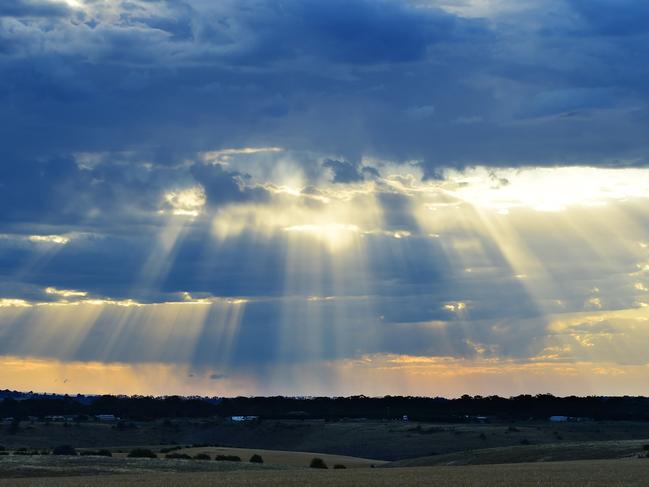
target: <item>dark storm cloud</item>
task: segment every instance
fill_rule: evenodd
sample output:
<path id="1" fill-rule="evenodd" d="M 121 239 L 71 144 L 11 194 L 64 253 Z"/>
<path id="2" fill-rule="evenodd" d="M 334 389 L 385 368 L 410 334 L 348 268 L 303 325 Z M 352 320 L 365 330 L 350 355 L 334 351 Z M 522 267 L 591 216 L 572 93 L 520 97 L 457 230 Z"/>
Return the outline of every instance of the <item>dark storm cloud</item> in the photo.
<path id="1" fill-rule="evenodd" d="M 63 3 L 55 3 L 45 0 L 13 0 L 4 2 L 0 6 L 0 17 L 60 17 L 71 14 L 69 10 Z"/>
<path id="2" fill-rule="evenodd" d="M 396 160 L 420 159 L 429 172 L 440 166 L 480 163 L 499 165 L 573 163 L 636 164 L 645 160 L 647 124 L 646 45 L 642 19 L 646 17 L 646 5 L 640 1 L 551 2 L 543 13 L 541 3 L 486 19 L 464 18 L 431 6 L 422 9 L 400 1 L 290 1 L 279 4 L 250 0 L 243 2 L 115 2 L 108 6 L 89 2 L 85 12 L 69 9 L 52 2 L 18 2 L 0 21 L 0 97 L 5 108 L 0 118 L 4 154 L 41 156 L 79 151 L 156 150 L 163 160 L 203 150 L 244 145 L 270 145 L 341 155 L 353 161 L 366 154 Z M 20 12 L 31 9 L 49 17 L 25 19 Z"/>
<path id="3" fill-rule="evenodd" d="M 219 164 L 196 164 L 191 167 L 191 172 L 197 182 L 201 184 L 205 190 L 208 201 L 211 205 L 217 206 L 227 203 L 236 202 L 255 201 L 257 202 L 268 201 L 270 197 L 266 190 L 260 187 L 245 187 L 245 181 L 250 179 L 250 175 L 240 173 L 237 171 L 229 171 L 225 169 Z"/>
<path id="4" fill-rule="evenodd" d="M 649 33 L 649 26 L 646 21 L 649 14 L 649 5 L 645 2 L 634 0 L 570 0 L 570 3 L 575 9 L 587 21 L 589 26 L 598 34 L 627 37 L 645 34 Z"/>

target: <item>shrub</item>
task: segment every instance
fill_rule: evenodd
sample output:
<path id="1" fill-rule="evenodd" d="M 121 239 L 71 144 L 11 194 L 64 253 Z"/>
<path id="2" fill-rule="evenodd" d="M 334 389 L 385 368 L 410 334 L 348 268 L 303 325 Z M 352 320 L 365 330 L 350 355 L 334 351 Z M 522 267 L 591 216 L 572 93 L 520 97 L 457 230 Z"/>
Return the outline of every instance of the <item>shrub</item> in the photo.
<path id="1" fill-rule="evenodd" d="M 5 456 L 9 455 L 9 452 L 2 450 L 4 451 L 0 451 L 0 456 Z"/>
<path id="2" fill-rule="evenodd" d="M 191 457 L 189 455 L 180 453 L 168 453 L 165 458 L 170 459 L 191 459 Z"/>
<path id="3" fill-rule="evenodd" d="M 216 461 L 227 461 L 240 462 L 241 460 L 242 459 L 238 456 L 234 455 L 217 455 L 215 458 Z"/>
<path id="4" fill-rule="evenodd" d="M 193 457 L 193 459 L 198 460 L 211 460 L 211 456 L 205 453 L 199 453 Z"/>
<path id="5" fill-rule="evenodd" d="M 127 454 L 128 458 L 157 458 L 157 454 L 152 451 L 148 449 L 140 448 L 139 448 L 131 450 L 128 455 Z"/>
<path id="6" fill-rule="evenodd" d="M 263 458 L 258 454 L 253 454 L 250 459 L 249 462 L 252 463 L 264 463 L 263 460 Z"/>
<path id="7" fill-rule="evenodd" d="M 69 445 L 63 445 L 55 447 L 52 451 L 52 455 L 61 455 L 76 456 L 77 454 L 76 450 L 71 446 Z"/>
<path id="8" fill-rule="evenodd" d="M 346 466 L 342 464 L 335 464 L 333 467 L 333 469 L 346 469 Z"/>
<path id="9" fill-rule="evenodd" d="M 526 438 L 523 438 L 520 442 L 521 445 L 530 445 L 530 441 Z"/>
<path id="10" fill-rule="evenodd" d="M 310 463 L 310 467 L 313 468 L 326 469 L 328 468 L 325 462 L 320 458 L 313 458 Z"/>
<path id="11" fill-rule="evenodd" d="M 644 444 L 642 447 L 644 451 L 649 451 L 649 444 Z"/>
<path id="12" fill-rule="evenodd" d="M 112 452 L 109 452 L 111 451 L 104 449 L 100 449 L 102 450 L 88 450 L 80 452 L 80 455 L 85 456 L 99 456 L 112 457 Z"/>

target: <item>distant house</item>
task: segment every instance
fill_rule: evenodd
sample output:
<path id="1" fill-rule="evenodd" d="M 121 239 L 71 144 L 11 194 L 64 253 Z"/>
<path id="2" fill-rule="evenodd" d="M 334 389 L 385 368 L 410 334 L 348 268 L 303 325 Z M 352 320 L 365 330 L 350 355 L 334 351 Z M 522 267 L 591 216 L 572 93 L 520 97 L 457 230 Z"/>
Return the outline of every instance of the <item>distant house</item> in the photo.
<path id="1" fill-rule="evenodd" d="M 230 420 L 234 422 L 242 422 L 255 421 L 259 419 L 259 416 L 232 416 L 231 415 Z"/>
<path id="2" fill-rule="evenodd" d="M 96 420 L 100 422 L 115 422 L 119 420 L 119 418 L 112 414 L 100 414 L 95 416 Z"/>
<path id="3" fill-rule="evenodd" d="M 566 416 L 557 415 L 553 416 L 550 416 L 549 420 L 552 422 L 568 422 L 570 419 L 570 417 Z"/>
<path id="4" fill-rule="evenodd" d="M 66 421 L 66 417 L 65 416 L 57 415 L 47 415 L 49 416 L 45 416 L 44 419 L 47 422 L 64 422 Z"/>
<path id="5" fill-rule="evenodd" d="M 579 422 L 592 421 L 592 418 L 584 417 L 561 416 L 552 416 L 548 419 L 552 422 Z"/>
<path id="6" fill-rule="evenodd" d="M 409 420 L 409 416 L 407 415 L 403 415 L 402 419 L 404 423 L 405 422 L 408 422 Z"/>

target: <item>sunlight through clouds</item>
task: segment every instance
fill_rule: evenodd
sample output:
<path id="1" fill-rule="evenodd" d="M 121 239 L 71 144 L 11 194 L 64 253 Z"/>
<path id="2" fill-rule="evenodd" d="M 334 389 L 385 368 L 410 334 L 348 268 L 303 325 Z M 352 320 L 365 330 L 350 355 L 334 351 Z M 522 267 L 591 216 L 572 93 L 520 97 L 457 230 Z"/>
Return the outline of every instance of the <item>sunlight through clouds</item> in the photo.
<path id="1" fill-rule="evenodd" d="M 450 193 L 473 205 L 492 209 L 504 213 L 513 208 L 531 208 L 538 211 L 562 211 L 575 206 L 587 207 L 604 205 L 616 201 L 649 197 L 649 176 L 644 169 L 626 169 L 622 170 L 580 167 L 566 168 L 502 169 L 485 170 L 479 169 L 459 173 L 449 172 L 448 179 L 458 185 L 457 189 L 450 190 Z"/>
<path id="2" fill-rule="evenodd" d="M 165 203 L 171 207 L 173 215 L 188 216 L 195 217 L 199 215 L 206 203 L 206 199 L 204 189 L 200 186 L 193 187 L 178 191 L 171 191 L 165 194 Z"/>
<path id="3" fill-rule="evenodd" d="M 418 378 L 434 374 L 450 377 L 443 369 L 461 362 L 465 372 L 456 375 L 455 390 L 476 385 L 475 378 L 485 374 L 492 378 L 519 374 L 518 388 L 551 372 L 568 380 L 591 364 L 614 364 L 622 370 L 649 363 L 649 356 L 636 344 L 644 342 L 647 294 L 648 233 L 635 223 L 649 217 L 643 205 L 649 174 L 643 170 L 576 168 L 499 170 L 479 168 L 448 172 L 444 179 L 422 181 L 413 173 L 374 161 L 383 174 L 370 181 L 342 183 L 284 184 L 251 177 L 239 178 L 236 191 L 261 190 L 264 196 L 211 207 L 208 190 L 199 184 L 164 191 L 164 213 L 151 213 L 157 224 L 129 291 L 118 297 L 56 283 L 31 290 L 32 298 L 6 293 L 0 302 L 1 353 L 78 363 L 99 358 L 105 364 L 169 364 L 168 372 L 196 368 L 232 378 L 243 373 L 250 388 L 263 376 L 269 390 L 284 390 L 286 381 L 316 390 L 339 390 L 350 377 L 375 377 L 372 366 L 384 371 L 407 389 L 426 392 L 431 385 L 417 383 Z M 182 288 L 174 287 L 178 265 L 198 259 L 208 259 Z M 229 151 L 212 157 L 233 157 L 227 163 L 237 172 L 237 157 L 265 157 L 269 150 Z M 220 296 L 210 291 L 210 279 L 234 279 L 237 291 Z M 104 240 L 74 239 L 62 247 L 96 245 Z M 314 382 L 311 367 L 318 363 L 327 370 Z M 268 291 L 255 292 L 255 286 L 278 280 Z M 251 269 L 253 278 L 237 282 L 237 274 Z"/>
<path id="4" fill-rule="evenodd" d="M 39 243 L 48 243 L 60 245 L 64 245 L 70 242 L 70 238 L 66 236 L 56 235 L 32 235 L 28 237 L 28 241 Z"/>
<path id="5" fill-rule="evenodd" d="M 0 365 L 16 371 L 15 387 L 73 391 L 64 375 L 74 375 L 86 391 L 106 380 L 105 392 L 178 390 L 244 393 L 461 393 L 545 390 L 642 391 L 647 389 L 646 314 L 649 310 L 649 92 L 646 81 L 646 8 L 642 2 L 543 0 L 395 0 L 283 1 L 280 8 L 268 1 L 27 0 L 0 3 L 0 133 L 4 134 L 0 160 Z"/>

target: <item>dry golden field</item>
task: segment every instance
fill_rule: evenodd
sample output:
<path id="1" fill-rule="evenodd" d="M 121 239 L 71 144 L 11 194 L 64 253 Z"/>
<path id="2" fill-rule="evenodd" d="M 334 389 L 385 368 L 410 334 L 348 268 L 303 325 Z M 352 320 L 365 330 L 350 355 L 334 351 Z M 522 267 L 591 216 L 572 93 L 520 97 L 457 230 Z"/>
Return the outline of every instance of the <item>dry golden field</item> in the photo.
<path id="1" fill-rule="evenodd" d="M 382 487 L 405 486 L 490 487 L 536 487 L 540 486 L 563 487 L 584 486 L 599 487 L 644 486 L 649 485 L 649 459 L 634 459 L 512 464 L 451 467 L 429 467 L 382 469 L 322 470 L 306 469 L 272 470 L 265 469 L 212 472 L 119 474 L 113 475 L 14 479 L 0 480 L 0 486 L 61 487 L 83 487 L 87 486 L 118 487 L 158 486 L 163 487 L 188 486 L 204 487 L 225 486 L 231 487 L 246 486 L 277 487 L 331 486 L 352 487 L 373 486 Z"/>
<path id="2" fill-rule="evenodd" d="M 308 467 L 312 459 L 315 457 L 321 458 L 330 467 L 336 464 L 341 464 L 348 468 L 359 468 L 382 465 L 388 462 L 383 461 L 349 456 L 326 454 L 322 453 L 269 450 L 234 448 L 216 447 L 194 447 L 177 450 L 175 453 L 184 453 L 193 456 L 204 452 L 213 458 L 217 455 L 235 455 L 240 457 L 246 463 L 253 454 L 258 454 L 262 456 L 265 465 L 281 465 L 297 467 Z"/>

